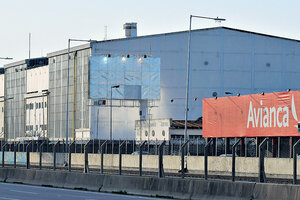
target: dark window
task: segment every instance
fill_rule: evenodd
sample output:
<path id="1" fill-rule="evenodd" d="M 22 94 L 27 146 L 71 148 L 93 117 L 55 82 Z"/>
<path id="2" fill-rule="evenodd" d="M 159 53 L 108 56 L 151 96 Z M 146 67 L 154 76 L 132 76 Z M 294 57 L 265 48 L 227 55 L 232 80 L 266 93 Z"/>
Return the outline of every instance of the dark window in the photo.
<path id="1" fill-rule="evenodd" d="M 154 138 L 155 134 L 155 131 L 153 129 L 152 131 L 152 135 Z"/>

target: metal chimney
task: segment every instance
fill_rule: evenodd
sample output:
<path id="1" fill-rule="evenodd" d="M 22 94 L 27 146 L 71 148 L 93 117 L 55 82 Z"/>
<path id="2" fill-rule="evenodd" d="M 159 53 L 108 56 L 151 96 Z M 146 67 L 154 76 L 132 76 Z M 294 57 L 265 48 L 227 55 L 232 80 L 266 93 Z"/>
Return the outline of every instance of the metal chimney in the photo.
<path id="1" fill-rule="evenodd" d="M 124 35 L 126 38 L 137 37 L 137 23 L 126 23 L 123 25 Z"/>

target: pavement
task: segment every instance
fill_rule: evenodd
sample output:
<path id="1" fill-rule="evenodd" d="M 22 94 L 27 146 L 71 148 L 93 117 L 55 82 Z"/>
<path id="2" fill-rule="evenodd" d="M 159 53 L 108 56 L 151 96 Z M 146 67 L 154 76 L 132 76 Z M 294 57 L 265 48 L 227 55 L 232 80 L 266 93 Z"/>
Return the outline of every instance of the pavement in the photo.
<path id="1" fill-rule="evenodd" d="M 138 196 L 126 195 L 106 193 L 97 192 L 93 192 L 74 190 L 54 188 L 18 184 L 0 183 L 0 200 L 41 200 L 39 199 L 47 200 L 53 200 L 51 199 L 60 200 L 66 200 L 70 199 L 75 200 L 149 200 L 160 199 L 158 198 L 144 197 Z"/>

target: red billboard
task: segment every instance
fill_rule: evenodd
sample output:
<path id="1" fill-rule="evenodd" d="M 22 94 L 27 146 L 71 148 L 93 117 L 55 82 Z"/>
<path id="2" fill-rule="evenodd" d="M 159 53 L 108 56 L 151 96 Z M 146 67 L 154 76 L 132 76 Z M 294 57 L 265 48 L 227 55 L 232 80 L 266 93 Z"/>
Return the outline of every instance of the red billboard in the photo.
<path id="1" fill-rule="evenodd" d="M 291 92 L 270 93 L 228 97 L 203 99 L 203 137 L 266 137 L 289 136 L 300 136 L 298 132 L 298 125 L 300 117 L 300 91 L 289 91 Z"/>

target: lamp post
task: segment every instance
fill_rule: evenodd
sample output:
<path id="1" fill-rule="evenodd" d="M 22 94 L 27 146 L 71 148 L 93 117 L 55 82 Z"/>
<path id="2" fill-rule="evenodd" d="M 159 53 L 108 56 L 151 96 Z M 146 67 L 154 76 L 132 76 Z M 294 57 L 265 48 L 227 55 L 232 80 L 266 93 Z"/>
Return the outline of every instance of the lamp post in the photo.
<path id="1" fill-rule="evenodd" d="M 190 15 L 189 33 L 188 34 L 188 47 L 187 64 L 187 72 L 186 77 L 187 75 L 186 82 L 186 96 L 185 101 L 186 99 L 185 106 L 185 123 L 184 140 L 184 144 L 187 140 L 187 125 L 188 115 L 189 107 L 188 103 L 189 99 L 189 87 L 190 69 L 190 54 L 191 36 L 191 32 L 192 18 L 198 18 L 211 20 L 218 21 L 225 21 L 225 19 L 221 18 L 215 18 L 199 16 L 194 15 Z"/>
<path id="2" fill-rule="evenodd" d="M 92 39 L 88 40 L 74 39 L 68 39 L 68 50 L 67 67 L 68 65 L 67 70 L 67 104 L 66 121 L 66 148 L 65 152 L 68 153 L 68 130 L 69 114 L 69 108 L 68 110 L 69 102 L 69 76 L 70 60 L 70 44 L 72 41 L 77 42 L 87 42 L 89 43 L 97 41 L 95 40 L 90 40 Z M 74 86 L 75 88 L 75 85 Z"/>
<path id="3" fill-rule="evenodd" d="M 112 141 L 112 89 L 114 88 L 118 88 L 121 86 L 119 85 L 115 85 L 111 86 L 110 101 L 110 141 Z"/>

